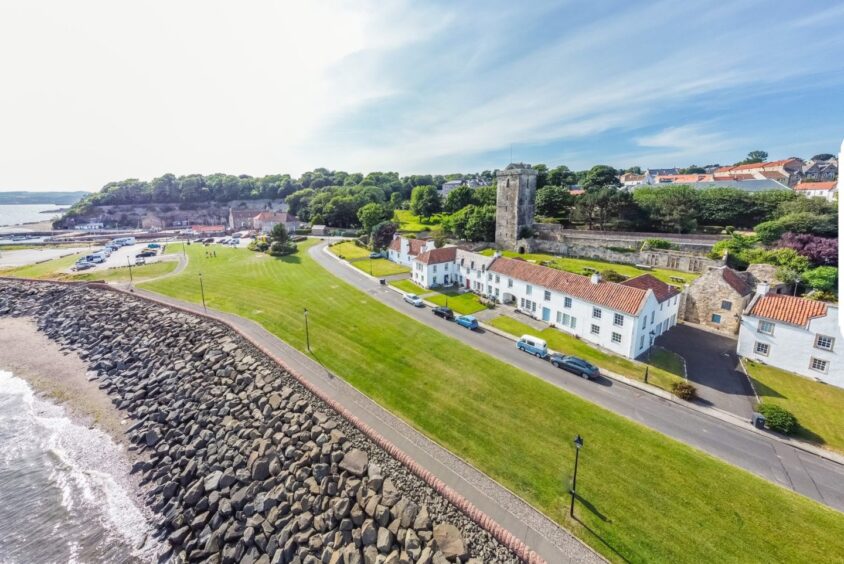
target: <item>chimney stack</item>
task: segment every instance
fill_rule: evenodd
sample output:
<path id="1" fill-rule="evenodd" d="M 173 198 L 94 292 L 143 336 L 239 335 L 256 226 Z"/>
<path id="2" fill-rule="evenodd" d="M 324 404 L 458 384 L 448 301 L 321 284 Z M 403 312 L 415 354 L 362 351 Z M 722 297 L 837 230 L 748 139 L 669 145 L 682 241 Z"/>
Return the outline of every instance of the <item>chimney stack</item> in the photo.
<path id="1" fill-rule="evenodd" d="M 601 277 L 600 273 L 596 272 L 595 272 L 591 274 L 590 280 L 592 284 L 597 284 L 601 281 Z"/>
<path id="2" fill-rule="evenodd" d="M 764 296 L 764 295 L 768 294 L 770 287 L 767 281 L 760 281 L 756 287 L 756 294 L 760 296 Z"/>

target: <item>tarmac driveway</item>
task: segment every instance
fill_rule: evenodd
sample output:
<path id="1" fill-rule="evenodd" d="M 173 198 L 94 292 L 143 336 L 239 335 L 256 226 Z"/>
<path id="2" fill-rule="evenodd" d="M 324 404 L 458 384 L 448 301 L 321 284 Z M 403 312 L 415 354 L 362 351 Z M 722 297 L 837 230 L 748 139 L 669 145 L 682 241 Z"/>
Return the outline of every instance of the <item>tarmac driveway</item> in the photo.
<path id="1" fill-rule="evenodd" d="M 686 324 L 679 324 L 656 339 L 655 344 L 678 354 L 685 359 L 688 379 L 697 387 L 701 402 L 749 419 L 752 413 L 755 399 L 747 377 L 740 369 L 739 361 L 735 352 L 736 341 L 727 337 L 702 330 Z"/>

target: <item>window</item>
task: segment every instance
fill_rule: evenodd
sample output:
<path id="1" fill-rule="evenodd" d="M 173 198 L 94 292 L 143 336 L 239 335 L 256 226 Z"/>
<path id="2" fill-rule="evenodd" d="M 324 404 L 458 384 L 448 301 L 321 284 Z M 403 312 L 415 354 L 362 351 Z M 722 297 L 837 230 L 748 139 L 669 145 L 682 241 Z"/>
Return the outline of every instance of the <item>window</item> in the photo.
<path id="1" fill-rule="evenodd" d="M 547 290 L 545 290 L 544 293 L 544 300 L 546 301 L 550 301 L 551 297 L 551 292 Z"/>
<path id="2" fill-rule="evenodd" d="M 576 327 L 576 317 L 572 316 L 570 319 L 570 327 L 573 329 L 577 328 Z"/>
<path id="3" fill-rule="evenodd" d="M 612 334 L 612 342 L 615 343 L 621 343 L 622 339 L 622 335 L 620 333 L 614 332 Z"/>
<path id="4" fill-rule="evenodd" d="M 760 320 L 758 326 L 758 332 L 766 334 L 773 334 L 774 328 L 774 323 L 768 321 Z"/>
<path id="5" fill-rule="evenodd" d="M 598 335 L 600 332 L 600 328 L 598 325 L 592 324 L 591 327 L 591 333 L 595 335 Z"/>
<path id="6" fill-rule="evenodd" d="M 644 316 L 642 323 L 642 329 L 645 329 L 647 324 L 647 316 Z"/>
<path id="7" fill-rule="evenodd" d="M 640 338 L 639 350 L 640 348 L 641 350 L 644 346 L 644 340 L 645 338 L 643 334 Z"/>
<path id="8" fill-rule="evenodd" d="M 599 308 L 595 308 L 593 307 L 592 317 L 596 319 L 600 319 L 602 316 L 602 310 Z"/>
<path id="9" fill-rule="evenodd" d="M 761 355 L 768 356 L 770 351 L 770 345 L 766 343 L 756 342 L 754 348 L 754 352 Z"/>
<path id="10" fill-rule="evenodd" d="M 721 309 L 728 311 L 730 311 L 732 306 L 732 302 L 727 300 L 722 300 L 721 305 Z"/>
<path id="11" fill-rule="evenodd" d="M 475 265 L 474 261 L 472 261 L 471 260 L 470 267 L 473 271 L 475 269 Z"/>
<path id="12" fill-rule="evenodd" d="M 437 264 L 433 265 L 433 272 L 436 273 L 437 271 L 437 265 L 435 265 Z"/>
<path id="13" fill-rule="evenodd" d="M 488 274 L 487 279 L 489 281 L 493 280 L 492 279 L 492 274 Z"/>
<path id="14" fill-rule="evenodd" d="M 513 286 L 513 281 L 512 279 L 508 279 L 508 288 L 512 288 Z"/>
<path id="15" fill-rule="evenodd" d="M 650 318 L 650 323 L 651 325 L 655 322 L 654 321 L 655 312 L 652 312 Z"/>
<path id="16" fill-rule="evenodd" d="M 498 283 L 500 282 L 500 277 L 499 275 L 495 275 L 495 282 Z"/>
<path id="17" fill-rule="evenodd" d="M 815 347 L 823 350 L 832 351 L 834 346 L 835 339 L 832 337 L 818 334 L 816 337 L 815 342 Z"/>
<path id="18" fill-rule="evenodd" d="M 565 297 L 564 300 L 564 307 L 567 308 L 571 308 L 572 306 L 572 299 L 569 297 Z"/>
<path id="19" fill-rule="evenodd" d="M 530 285 L 526 285 L 526 295 L 531 295 L 532 293 L 532 286 Z"/>
<path id="20" fill-rule="evenodd" d="M 720 324 L 721 322 L 721 315 L 717 314 L 712 314 L 711 317 L 711 322 L 716 324 Z"/>
<path id="21" fill-rule="evenodd" d="M 815 358 L 811 358 L 810 363 L 810 367 L 811 369 L 819 372 L 826 373 L 828 368 L 828 361 Z"/>
<path id="22" fill-rule="evenodd" d="M 500 296 L 499 295 L 499 288 L 496 287 L 494 292 L 496 297 Z"/>
<path id="23" fill-rule="evenodd" d="M 614 316 L 614 325 L 619 326 L 623 326 L 624 319 L 623 315 L 619 314 L 620 313 L 615 313 Z"/>

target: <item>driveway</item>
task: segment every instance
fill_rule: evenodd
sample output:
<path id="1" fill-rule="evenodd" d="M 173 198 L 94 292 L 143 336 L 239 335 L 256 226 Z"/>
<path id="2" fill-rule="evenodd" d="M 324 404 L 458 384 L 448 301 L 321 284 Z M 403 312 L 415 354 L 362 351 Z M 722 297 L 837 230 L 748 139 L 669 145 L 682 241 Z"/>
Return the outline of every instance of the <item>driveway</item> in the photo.
<path id="1" fill-rule="evenodd" d="M 676 353 L 685 359 L 688 379 L 698 388 L 698 395 L 702 403 L 749 419 L 752 414 L 754 402 L 754 395 L 746 375 L 740 371 L 738 358 L 735 352 L 736 341 L 727 337 L 699 329 L 689 325 L 682 324 L 676 326 L 656 339 L 655 344 Z"/>

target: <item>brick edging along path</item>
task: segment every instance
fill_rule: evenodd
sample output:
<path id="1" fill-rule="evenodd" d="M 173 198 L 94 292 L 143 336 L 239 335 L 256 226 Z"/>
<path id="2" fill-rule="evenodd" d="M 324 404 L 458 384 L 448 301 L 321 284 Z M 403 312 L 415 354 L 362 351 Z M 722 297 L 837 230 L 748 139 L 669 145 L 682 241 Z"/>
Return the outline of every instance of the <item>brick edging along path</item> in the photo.
<path id="1" fill-rule="evenodd" d="M 521 540 L 484 513 L 469 501 L 415 461 L 411 457 L 353 414 L 342 405 L 325 394 L 317 387 L 294 370 L 282 359 L 228 321 L 209 313 L 196 312 L 188 308 L 166 302 L 147 296 L 131 293 L 102 282 L 76 281 L 57 281 L 0 277 L 20 282 L 71 285 L 81 286 L 131 295 L 132 297 L 225 325 L 284 369 L 309 391 L 357 428 L 376 444 L 468 517 L 480 527 L 490 533 L 496 540 L 509 549 L 524 562 L 531 564 L 546 564 L 544 560 Z"/>

